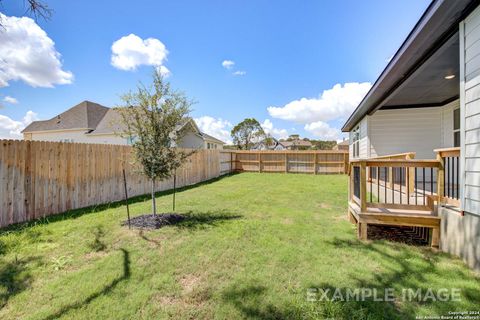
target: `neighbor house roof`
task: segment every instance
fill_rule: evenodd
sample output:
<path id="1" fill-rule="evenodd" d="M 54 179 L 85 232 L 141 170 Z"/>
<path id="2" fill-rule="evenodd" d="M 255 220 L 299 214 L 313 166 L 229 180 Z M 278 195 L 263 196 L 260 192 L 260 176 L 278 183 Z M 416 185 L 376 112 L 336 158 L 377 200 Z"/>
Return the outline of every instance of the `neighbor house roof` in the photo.
<path id="1" fill-rule="evenodd" d="M 21 132 L 28 132 L 45 131 L 58 130 L 81 129 L 95 129 L 99 123 L 110 109 L 99 104 L 88 101 L 84 101 L 49 120 L 41 121 L 34 121 Z"/>
<path id="2" fill-rule="evenodd" d="M 459 24 L 479 3 L 475 0 L 433 0 L 398 50 L 389 62 L 370 90 L 348 119 L 342 128 L 342 131 L 351 131 L 356 124 L 367 114 L 372 114 L 381 107 L 383 102 L 417 70 L 422 66 L 422 64 L 435 54 L 437 50 L 457 33 Z"/>
<path id="3" fill-rule="evenodd" d="M 280 142 L 284 147 L 297 146 L 308 147 L 312 146 L 312 143 L 310 141 L 300 140 L 294 140 L 290 141 L 280 141 Z"/>
<path id="4" fill-rule="evenodd" d="M 226 143 L 214 137 L 203 132 L 201 132 L 201 134 L 204 138 L 204 139 L 213 141 L 213 142 L 221 144 L 225 144 Z"/>
<path id="5" fill-rule="evenodd" d="M 88 134 L 103 134 L 118 133 L 124 131 L 125 127 L 122 121 L 121 115 L 117 110 L 113 109 L 109 109 L 101 120 L 98 124 L 94 131 Z"/>
<path id="6" fill-rule="evenodd" d="M 57 116 L 49 120 L 41 121 L 34 121 L 23 130 L 22 133 L 58 130 L 83 129 L 91 130 L 87 135 L 104 134 L 114 134 L 124 132 L 125 126 L 122 121 L 120 113 L 115 109 L 106 107 L 99 104 L 88 101 L 84 101 Z M 226 143 L 214 137 L 200 131 L 195 121 L 191 118 L 187 116 L 177 127 L 178 131 L 184 129 L 187 124 L 194 130 L 197 135 L 204 139 L 207 139 L 222 144 Z"/>

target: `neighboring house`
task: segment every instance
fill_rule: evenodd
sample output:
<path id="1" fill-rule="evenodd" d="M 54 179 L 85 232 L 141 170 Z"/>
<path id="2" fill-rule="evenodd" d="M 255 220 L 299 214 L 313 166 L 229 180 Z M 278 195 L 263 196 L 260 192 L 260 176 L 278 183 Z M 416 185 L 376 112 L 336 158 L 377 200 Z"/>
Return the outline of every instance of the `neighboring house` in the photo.
<path id="1" fill-rule="evenodd" d="M 275 138 L 273 137 L 268 137 L 255 144 L 251 149 L 252 150 L 283 150 L 287 149 L 282 145 L 282 143 Z"/>
<path id="2" fill-rule="evenodd" d="M 435 170 L 423 170 L 423 180 L 438 190 L 437 181 L 451 181 L 444 188 L 445 195 L 439 200 L 436 215 L 441 218 L 440 227 L 440 249 L 461 256 L 471 267 L 480 268 L 480 43 L 480 8 L 477 1 L 463 0 L 434 0 L 427 9 L 368 93 L 343 126 L 342 131 L 350 133 L 349 152 L 351 160 L 366 159 L 402 153 L 415 152 L 415 159 L 437 159 L 445 165 L 446 175 L 438 177 Z M 452 206 L 445 202 L 448 197 L 458 200 Z M 378 172 L 378 163 L 366 171 Z M 415 173 L 415 180 L 422 171 L 420 167 Z M 440 148 L 451 148 L 447 151 L 433 151 Z"/>
<path id="3" fill-rule="evenodd" d="M 350 147 L 349 141 L 348 139 L 338 143 L 332 149 L 332 150 L 343 151 L 349 151 L 349 145 Z"/>
<path id="4" fill-rule="evenodd" d="M 132 139 L 119 136 L 123 129 L 120 115 L 116 110 L 88 101 L 84 101 L 49 120 L 41 121 L 34 121 L 22 131 L 25 140 L 89 143 L 108 144 L 125 145 L 132 144 Z M 223 149 L 224 142 L 200 131 L 194 120 L 190 118 L 179 126 L 179 130 L 186 130 L 185 134 L 179 143 L 179 147 L 185 148 L 206 149 Z"/>
<path id="5" fill-rule="evenodd" d="M 294 140 L 288 141 L 280 141 L 280 143 L 285 149 L 290 150 L 307 150 L 312 148 L 312 143 L 309 141 L 307 140 L 295 139 Z"/>

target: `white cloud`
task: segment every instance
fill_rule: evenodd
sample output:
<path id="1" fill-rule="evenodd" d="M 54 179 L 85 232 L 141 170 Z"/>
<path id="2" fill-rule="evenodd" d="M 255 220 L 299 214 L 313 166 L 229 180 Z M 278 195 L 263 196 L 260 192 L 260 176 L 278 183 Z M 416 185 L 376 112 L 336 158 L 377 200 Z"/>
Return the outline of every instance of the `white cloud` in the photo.
<path id="1" fill-rule="evenodd" d="M 3 100 L 5 102 L 12 104 L 18 104 L 18 100 L 16 98 L 9 96 L 5 96 Z"/>
<path id="2" fill-rule="evenodd" d="M 161 73 L 160 74 L 166 78 L 168 78 L 171 74 L 170 70 L 164 66 L 163 65 L 158 67 L 157 66 L 157 70 Z"/>
<path id="3" fill-rule="evenodd" d="M 233 67 L 235 64 L 235 62 L 231 60 L 225 60 L 222 62 L 222 66 L 227 69 L 229 69 L 233 68 Z"/>
<path id="4" fill-rule="evenodd" d="M 310 133 L 317 138 L 321 140 L 337 140 L 335 141 L 341 140 L 342 133 L 339 129 L 331 127 L 328 123 L 321 121 L 316 121 L 318 122 L 313 122 L 305 125 L 304 130 Z"/>
<path id="5" fill-rule="evenodd" d="M 359 83 L 355 83 L 336 84 L 332 89 L 324 90 L 320 97 L 316 98 L 302 98 L 291 102 L 282 107 L 268 107 L 267 109 L 271 117 L 307 124 L 318 121 L 327 121 L 344 118 L 351 114 L 372 86 L 369 82 Z"/>
<path id="6" fill-rule="evenodd" d="M 239 71 L 241 70 L 233 72 L 233 75 L 236 76 L 242 76 L 246 75 L 246 71 Z"/>
<path id="7" fill-rule="evenodd" d="M 25 115 L 21 121 L 16 121 L 7 116 L 0 114 L 0 139 L 23 139 L 21 132 L 27 125 L 36 120 L 38 120 L 37 114 L 32 111 L 28 111 Z"/>
<path id="8" fill-rule="evenodd" d="M 12 17 L 6 16 L 0 13 L 0 19 L 3 25 L 0 31 L 0 87 L 4 87 L 8 86 L 10 81 L 21 80 L 33 87 L 52 87 L 56 84 L 70 84 L 74 78 L 72 72 L 62 70 L 61 55 L 55 48 L 55 44 L 52 39 L 48 37 L 47 33 L 36 24 L 35 21 L 27 17 Z"/>
<path id="9" fill-rule="evenodd" d="M 275 128 L 273 124 L 270 119 L 265 119 L 263 123 L 261 125 L 265 133 L 269 134 L 278 139 L 287 138 L 288 138 L 289 134 L 287 130 L 285 129 L 281 129 Z"/>
<path id="10" fill-rule="evenodd" d="M 215 118 L 208 116 L 203 116 L 195 119 L 194 120 L 201 131 L 206 133 L 227 143 L 228 144 L 232 144 L 230 132 L 233 126 L 229 121 L 219 118 Z"/>
<path id="11" fill-rule="evenodd" d="M 130 71 L 135 70 L 138 66 L 145 65 L 160 67 L 160 71 L 168 71 L 163 65 L 167 58 L 168 52 L 165 45 L 160 40 L 153 38 L 148 38 L 144 40 L 134 34 L 130 34 L 119 39 L 114 42 L 111 47 L 112 52 L 111 61 L 112 66 L 122 70 Z"/>

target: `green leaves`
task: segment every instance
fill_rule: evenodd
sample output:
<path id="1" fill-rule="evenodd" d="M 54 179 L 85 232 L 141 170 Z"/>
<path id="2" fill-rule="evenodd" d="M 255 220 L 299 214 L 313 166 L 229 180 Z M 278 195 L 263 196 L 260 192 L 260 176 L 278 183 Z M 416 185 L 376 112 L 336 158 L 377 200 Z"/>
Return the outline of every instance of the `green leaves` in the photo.
<path id="1" fill-rule="evenodd" d="M 188 117 L 192 103 L 183 93 L 172 90 L 169 84 L 158 71 L 154 71 L 152 84 L 148 87 L 140 83 L 136 90 L 125 94 L 122 98 L 124 105 L 118 108 L 125 130 L 120 135 L 127 137 L 134 137 L 133 148 L 136 162 L 141 163 L 143 174 L 154 180 L 164 180 L 170 178 L 176 168 L 180 167 L 190 153 L 176 148 L 177 142 L 184 136 L 185 131 L 181 129 L 186 122 L 191 121 Z"/>
<path id="2" fill-rule="evenodd" d="M 231 134 L 234 143 L 239 149 L 243 149 L 247 150 L 255 143 L 261 140 L 265 137 L 265 133 L 259 122 L 253 118 L 247 118 L 232 128 Z"/>

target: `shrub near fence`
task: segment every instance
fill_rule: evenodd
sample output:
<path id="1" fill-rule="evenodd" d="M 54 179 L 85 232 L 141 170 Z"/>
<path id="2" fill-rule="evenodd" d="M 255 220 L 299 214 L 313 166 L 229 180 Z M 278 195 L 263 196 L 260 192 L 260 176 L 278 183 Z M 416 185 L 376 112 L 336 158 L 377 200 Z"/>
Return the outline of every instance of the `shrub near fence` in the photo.
<path id="1" fill-rule="evenodd" d="M 0 227 L 15 223 L 31 220 L 74 209 L 122 200 L 124 196 L 122 169 L 126 169 L 129 197 L 150 193 L 150 182 L 132 167 L 131 146 L 30 141 L 0 140 Z M 177 186 L 182 187 L 214 178 L 230 170 L 228 164 L 221 170 L 219 150 L 199 150 L 188 158 L 187 162 L 177 173 Z M 157 191 L 167 190 L 173 188 L 173 179 L 157 184 Z"/>

